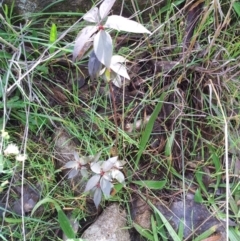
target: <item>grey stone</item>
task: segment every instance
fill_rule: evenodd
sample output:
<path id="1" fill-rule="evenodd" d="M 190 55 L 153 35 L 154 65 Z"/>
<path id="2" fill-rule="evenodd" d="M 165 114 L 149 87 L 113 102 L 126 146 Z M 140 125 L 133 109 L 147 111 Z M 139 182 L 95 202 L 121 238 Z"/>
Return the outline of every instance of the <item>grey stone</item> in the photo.
<path id="1" fill-rule="evenodd" d="M 191 195 L 187 195 L 186 198 L 185 203 L 182 201 L 175 201 L 168 207 L 159 203 L 155 204 L 155 205 L 170 223 L 175 231 L 177 232 L 179 228 L 180 224 L 185 216 L 184 231 L 184 239 L 189 240 L 193 240 L 193 235 L 197 236 L 210 229 L 211 228 L 215 228 L 216 232 L 224 234 L 226 228 L 224 223 L 219 220 L 214 216 L 210 213 L 205 205 L 200 203 L 196 203 Z M 183 213 L 185 209 L 185 214 Z"/>
<path id="2" fill-rule="evenodd" d="M 118 204 L 113 204 L 105 209 L 103 212 L 93 224 L 83 233 L 82 238 L 88 241 L 97 241 L 95 240 L 102 241 L 130 241 L 130 237 L 129 233 L 127 229 L 125 229 L 126 225 L 126 214 L 125 210 L 120 209 Z"/>

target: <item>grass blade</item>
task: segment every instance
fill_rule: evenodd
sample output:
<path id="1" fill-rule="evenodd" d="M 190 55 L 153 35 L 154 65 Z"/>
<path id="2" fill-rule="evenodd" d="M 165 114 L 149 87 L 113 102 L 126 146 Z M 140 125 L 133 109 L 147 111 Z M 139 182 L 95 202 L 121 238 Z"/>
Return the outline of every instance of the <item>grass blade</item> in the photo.
<path id="1" fill-rule="evenodd" d="M 46 203 L 52 203 L 55 207 L 57 211 L 58 215 L 58 221 L 62 230 L 63 230 L 64 234 L 69 238 L 75 238 L 75 234 L 73 229 L 69 220 L 65 214 L 62 210 L 58 203 L 54 200 L 50 198 L 47 197 L 37 203 L 33 209 L 31 213 L 31 217 L 33 214 L 37 209 L 37 208 Z"/>
<path id="2" fill-rule="evenodd" d="M 151 223 L 152 229 L 154 240 L 154 241 L 158 241 L 158 234 L 157 230 L 156 221 L 153 216 L 152 214 L 151 219 Z"/>
<path id="3" fill-rule="evenodd" d="M 168 180 L 158 181 L 147 180 L 143 180 L 141 181 L 132 181 L 132 183 L 134 183 L 142 187 L 146 187 L 150 189 L 160 190 L 166 185 L 167 181 Z"/>
<path id="4" fill-rule="evenodd" d="M 238 16 L 239 18 L 240 16 L 240 3 L 239 2 L 235 2 L 233 5 L 233 7 Z"/>
<path id="5" fill-rule="evenodd" d="M 62 230 L 63 230 L 64 234 L 69 238 L 75 238 L 75 234 L 71 224 L 68 218 L 62 210 L 60 210 L 62 209 L 58 210 L 58 221 Z"/>
<path id="6" fill-rule="evenodd" d="M 148 239 L 148 240 L 155 241 L 153 235 L 147 230 L 143 228 L 139 225 L 137 223 L 133 223 L 134 228 L 144 237 Z"/>
<path id="7" fill-rule="evenodd" d="M 164 93 L 166 92 L 162 93 L 159 99 L 159 101 L 152 114 L 149 121 L 146 125 L 146 126 L 145 130 L 144 130 L 140 141 L 138 154 L 136 159 L 135 166 L 135 170 L 138 169 L 138 166 L 140 158 L 142 154 L 145 149 L 152 131 L 154 123 L 158 116 L 158 115 L 162 108 L 163 104 L 163 100 L 165 99 L 166 93 Z"/>
<path id="8" fill-rule="evenodd" d="M 157 217 L 158 215 L 161 219 L 168 232 L 171 237 L 172 237 L 173 241 L 181 241 L 181 240 L 169 222 L 159 210 L 148 200 L 142 195 L 139 192 L 139 194 L 143 199 L 144 200 L 148 203 L 153 210 Z"/>
<path id="9" fill-rule="evenodd" d="M 216 226 L 212 226 L 211 228 L 204 232 L 196 238 L 195 237 L 194 241 L 200 241 L 207 238 L 215 232 L 216 232 L 217 226 L 215 225 Z"/>

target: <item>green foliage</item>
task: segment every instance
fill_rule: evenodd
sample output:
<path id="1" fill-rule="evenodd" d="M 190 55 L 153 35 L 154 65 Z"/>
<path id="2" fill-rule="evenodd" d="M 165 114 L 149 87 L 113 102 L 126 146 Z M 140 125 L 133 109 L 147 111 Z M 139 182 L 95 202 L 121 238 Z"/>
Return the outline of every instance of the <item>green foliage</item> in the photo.
<path id="1" fill-rule="evenodd" d="M 139 149 L 135 162 L 135 170 L 137 170 L 139 166 L 139 161 L 143 153 L 146 148 L 148 142 L 153 129 L 153 127 L 154 123 L 158 116 L 162 108 L 164 99 L 165 99 L 166 95 L 166 93 L 162 93 L 152 114 L 149 121 L 146 125 L 145 130 L 143 131 L 139 145 Z"/>
<path id="2" fill-rule="evenodd" d="M 75 234 L 73 229 L 69 220 L 56 201 L 50 198 L 46 197 L 37 203 L 33 209 L 31 215 L 35 214 L 34 213 L 40 206 L 48 203 L 52 203 L 55 207 L 57 211 L 58 215 L 58 220 L 59 224 L 65 235 L 69 238 L 75 238 Z"/>
<path id="3" fill-rule="evenodd" d="M 58 214 L 58 221 L 62 230 L 63 230 L 64 234 L 69 238 L 75 238 L 75 234 L 72 227 L 70 222 L 69 221 L 69 220 L 65 214 L 61 209 L 59 209 L 57 210 Z"/>
<path id="4" fill-rule="evenodd" d="M 202 168 L 200 168 L 200 169 L 196 171 L 195 176 L 198 183 L 201 189 L 206 195 L 208 194 L 207 190 L 203 181 L 203 177 L 205 173 L 204 172 Z"/>
<path id="5" fill-rule="evenodd" d="M 119 87 L 122 86 L 121 82 L 121 77 L 125 78 L 129 80 L 130 79 L 125 65 L 126 59 L 121 56 L 117 55 L 113 56 L 113 43 L 111 35 L 105 30 L 108 28 L 113 29 L 119 31 L 123 31 L 135 33 L 146 33 L 150 34 L 150 31 L 145 28 L 144 26 L 137 22 L 126 18 L 121 16 L 115 15 L 108 16 L 110 11 L 116 0 L 104 0 L 99 7 L 94 7 L 87 12 L 83 17 L 84 20 L 90 23 L 94 23 L 94 25 L 89 25 L 83 28 L 76 39 L 74 48 L 73 53 L 73 61 L 78 59 L 82 59 L 87 50 L 93 45 L 93 51 L 95 53 L 90 54 L 90 57 L 88 65 L 89 73 L 91 79 L 95 79 L 100 75 L 101 65 L 103 65 L 107 68 L 105 68 L 103 77 L 108 82 L 112 79 L 112 83 Z M 93 37 L 93 44 L 89 40 Z M 110 69 L 111 71 L 111 76 L 110 73 Z"/>
<path id="6" fill-rule="evenodd" d="M 154 237 L 149 230 L 147 230 L 143 228 L 139 225 L 137 223 L 133 223 L 133 226 L 137 231 L 138 232 L 144 237 L 148 239 L 146 240 L 155 241 Z"/>
<path id="7" fill-rule="evenodd" d="M 177 234 L 174 230 L 169 222 L 155 206 L 150 202 L 148 202 L 151 207 L 153 208 L 155 215 L 159 216 L 159 217 L 164 224 L 164 225 L 166 228 L 169 234 L 172 238 L 175 241 L 179 241 L 181 240 Z"/>
<path id="8" fill-rule="evenodd" d="M 144 187 L 155 190 L 160 190 L 164 188 L 167 182 L 166 180 L 162 181 L 156 181 L 146 180 L 142 180 L 140 181 L 132 181 L 132 183 L 134 183 L 140 186 L 140 187 Z"/>
<path id="9" fill-rule="evenodd" d="M 53 23 L 51 27 L 49 39 L 49 42 L 52 46 L 53 44 L 57 39 L 57 28 L 56 24 Z M 55 49 L 53 45 L 52 47 L 50 47 L 49 51 L 51 52 L 49 53 L 53 53 Z"/>
<path id="10" fill-rule="evenodd" d="M 192 241 L 200 241 L 205 239 L 209 237 L 216 232 L 217 226 L 216 225 L 212 227 L 208 230 L 204 232 L 196 238 Z"/>
<path id="11" fill-rule="evenodd" d="M 239 18 L 240 16 L 240 2 L 234 2 L 233 7 L 238 16 Z"/>
<path id="12" fill-rule="evenodd" d="M 158 241 L 157 227 L 156 222 L 153 215 L 151 215 L 151 221 L 152 231 L 154 239 L 154 241 Z"/>
<path id="13" fill-rule="evenodd" d="M 194 197 L 194 201 L 198 203 L 202 203 L 203 202 L 203 198 L 201 194 L 201 190 L 198 188 L 195 193 Z"/>

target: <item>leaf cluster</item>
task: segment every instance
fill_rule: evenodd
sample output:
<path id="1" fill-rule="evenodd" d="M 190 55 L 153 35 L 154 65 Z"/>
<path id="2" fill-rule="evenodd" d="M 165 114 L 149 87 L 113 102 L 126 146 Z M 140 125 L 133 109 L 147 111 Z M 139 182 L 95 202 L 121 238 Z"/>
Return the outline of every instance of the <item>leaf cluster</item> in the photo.
<path id="1" fill-rule="evenodd" d="M 113 42 L 111 37 L 107 29 L 113 29 L 119 31 L 123 31 L 135 33 L 145 33 L 150 34 L 150 31 L 148 30 L 142 25 L 136 21 L 130 20 L 121 16 L 115 15 L 108 16 L 111 9 L 116 0 L 104 0 L 98 9 L 97 7 L 94 7 L 86 13 L 83 17 L 84 20 L 94 24 L 83 28 L 76 39 L 74 48 L 73 53 L 73 61 L 77 60 L 82 58 L 88 49 L 93 46 L 93 50 L 90 55 L 89 58 L 88 68 L 90 77 L 93 79 L 97 78 L 99 75 L 103 75 L 105 80 L 110 81 L 112 80 L 115 85 L 119 87 L 121 86 L 121 77 L 128 79 L 130 78 L 127 72 L 126 65 L 127 60 L 123 57 L 118 55 L 113 55 Z M 101 72 L 102 66 L 103 64 L 105 67 Z"/>
<path id="2" fill-rule="evenodd" d="M 96 207 L 98 207 L 101 201 L 103 193 L 108 198 L 113 187 L 113 180 L 116 179 L 119 183 L 124 183 L 125 179 L 123 173 L 120 171 L 125 163 L 125 161 L 120 161 L 117 156 L 110 158 L 105 161 L 99 161 L 101 153 L 99 153 L 95 156 L 86 156 L 80 157 L 76 151 L 73 156 L 75 160 L 67 162 L 62 168 L 72 168 L 68 175 L 68 178 L 73 178 L 80 173 L 82 177 L 87 178 L 90 176 L 90 172 L 94 174 L 88 181 L 86 185 L 85 192 L 89 192 L 93 195 L 93 199 Z"/>

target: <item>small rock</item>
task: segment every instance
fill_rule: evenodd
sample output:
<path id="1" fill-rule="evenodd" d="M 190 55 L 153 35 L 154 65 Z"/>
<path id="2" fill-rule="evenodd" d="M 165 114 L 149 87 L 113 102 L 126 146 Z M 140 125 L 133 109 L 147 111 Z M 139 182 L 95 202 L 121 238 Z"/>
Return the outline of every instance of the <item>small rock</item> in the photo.
<path id="1" fill-rule="evenodd" d="M 152 212 L 148 204 L 142 198 L 137 195 L 133 197 L 133 200 L 131 204 L 131 214 L 132 220 L 143 228 L 146 229 L 151 229 L 151 216 Z"/>
<path id="2" fill-rule="evenodd" d="M 27 213 L 31 212 L 34 207 L 39 200 L 40 196 L 40 191 L 39 193 L 38 188 L 37 186 L 35 190 L 31 187 L 27 185 L 25 185 L 23 189 L 23 194 L 21 194 L 21 188 L 17 188 L 18 193 L 19 191 L 20 196 L 14 203 L 12 209 L 16 214 L 21 215 L 22 213 L 22 199 L 23 201 L 23 209 L 24 215 Z M 23 196 L 23 198 L 20 197 Z"/>
<path id="3" fill-rule="evenodd" d="M 174 202 L 168 207 L 161 204 L 155 204 L 155 205 L 170 223 L 175 231 L 177 232 L 180 224 L 181 220 L 184 220 L 184 216 L 185 216 L 184 233 L 184 238 L 188 240 L 192 240 L 193 236 L 198 236 L 212 227 L 215 226 L 216 232 L 224 234 L 225 230 L 225 225 L 215 217 L 211 215 L 211 214 L 208 210 L 204 204 L 196 203 L 191 195 L 187 195 L 186 198 L 185 203 L 182 201 L 178 201 Z M 184 214 L 184 204 L 185 206 L 185 215 Z"/>
<path id="4" fill-rule="evenodd" d="M 88 241 L 130 241 L 130 237 L 129 233 L 127 229 L 123 228 L 126 227 L 126 214 L 125 210 L 120 209 L 118 204 L 113 204 L 105 209 L 103 212 L 93 224 L 83 233 L 82 238 L 87 240 Z"/>

